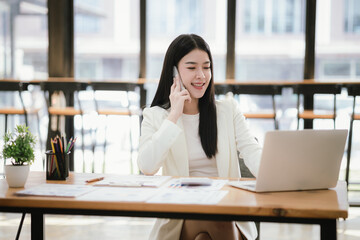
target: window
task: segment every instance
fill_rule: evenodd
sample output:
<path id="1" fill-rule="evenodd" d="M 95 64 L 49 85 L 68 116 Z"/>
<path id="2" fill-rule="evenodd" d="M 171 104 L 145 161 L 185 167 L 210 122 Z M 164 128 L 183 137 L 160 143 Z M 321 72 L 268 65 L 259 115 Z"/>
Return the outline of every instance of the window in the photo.
<path id="1" fill-rule="evenodd" d="M 74 39 L 75 43 L 74 49 L 75 53 L 75 77 L 81 79 L 81 78 L 102 79 L 137 79 L 139 75 L 139 54 L 140 50 L 139 27 L 139 1 L 125 0 L 122 1 L 112 0 L 103 1 L 99 0 L 77 0 L 75 3 L 74 15 L 75 27 Z"/>
<path id="2" fill-rule="evenodd" d="M 203 26 L 203 19 L 201 18 L 203 9 L 200 8 L 200 4 L 203 4 L 203 1 L 195 0 L 197 1 L 188 1 L 190 0 L 183 1 L 175 0 L 177 1 L 157 0 L 158 1 L 153 1 L 148 4 L 147 5 L 150 16 L 148 19 L 149 24 L 147 24 L 149 35 L 156 35 L 159 39 L 162 35 L 166 37 L 170 34 L 175 34 L 178 32 L 196 32 L 200 34 L 203 33 L 200 26 Z"/>
<path id="3" fill-rule="evenodd" d="M 235 77 L 236 81 L 288 81 L 299 80 L 303 78 L 304 53 L 305 41 L 304 31 L 305 19 L 305 0 L 238 0 L 236 3 L 236 29 L 235 70 Z M 278 106 L 278 110 L 283 109 L 282 119 L 280 123 L 280 128 L 289 129 L 292 127 L 294 117 L 290 111 L 284 111 L 297 105 L 289 89 L 284 89 L 281 97 L 282 101 L 281 106 Z M 238 98 L 240 103 L 251 108 L 268 109 L 268 97 L 243 95 Z M 264 136 L 264 132 L 275 129 L 273 121 L 255 119 L 251 119 L 249 123 L 257 136 Z"/>
<path id="4" fill-rule="evenodd" d="M 304 30 L 305 0 L 241 0 L 237 2 L 236 19 L 236 47 L 235 78 L 240 81 L 273 80 L 282 80 L 286 81 L 293 80 L 298 80 L 303 78 L 304 41 Z"/>
<path id="5" fill-rule="evenodd" d="M 10 7 L 6 4 L 4 2 L 0 2 L 0 24 L 2 31 L 0 31 L 0 76 L 4 78 L 10 77 L 12 75 L 11 71 L 11 66 L 12 62 L 11 60 L 10 33 Z"/>
<path id="6" fill-rule="evenodd" d="M 316 53 L 315 78 L 320 79 L 337 79 L 335 78 L 352 79 L 359 78 L 359 73 L 360 51 L 358 49 L 360 38 L 360 34 L 349 34 L 352 33 L 360 33 L 360 0 L 341 0 L 337 1 L 317 1 L 316 26 Z"/>
<path id="7" fill-rule="evenodd" d="M 159 79 L 163 61 L 166 51 L 172 40 L 181 34 L 195 33 L 203 37 L 210 47 L 212 52 L 214 64 L 214 75 L 215 81 L 223 81 L 225 77 L 226 33 L 227 9 L 226 1 L 206 0 L 149 0 L 147 3 L 147 38 L 148 42 L 147 55 L 147 78 Z"/>
<path id="8" fill-rule="evenodd" d="M 88 15 L 82 14 L 78 14 L 76 17 L 75 24 L 76 22 L 75 27 L 76 31 L 80 33 L 95 33 L 99 32 L 100 26 L 100 21 L 102 21 L 98 18 L 100 17 Z"/>
<path id="9" fill-rule="evenodd" d="M 335 76 L 336 77 L 345 77 L 350 76 L 351 66 L 349 62 L 333 62 L 331 63 L 324 63 L 324 77 L 328 76 L 331 77 Z"/>
<path id="10" fill-rule="evenodd" d="M 344 20 L 345 26 L 345 32 L 349 33 L 353 33 L 360 34 L 360 0 L 345 0 L 345 16 Z"/>
<path id="11" fill-rule="evenodd" d="M 264 32 L 265 24 L 265 7 L 264 0 L 257 0 L 253 1 L 251 0 L 247 0 L 245 1 L 244 12 L 244 28 L 245 32 L 250 33 L 262 33 Z"/>
<path id="12" fill-rule="evenodd" d="M 240 5 L 243 10 L 243 18 L 242 22 L 244 31 L 245 33 L 260 34 L 266 33 L 267 34 L 292 33 L 299 33 L 303 32 L 303 23 L 304 13 L 303 9 L 304 1 L 298 0 L 244 0 L 243 2 L 239 1 Z"/>
<path id="13" fill-rule="evenodd" d="M 100 25 L 102 20 L 105 16 L 105 13 L 102 11 L 100 1 L 98 0 L 76 0 L 74 1 L 75 11 L 75 31 L 79 33 L 97 33 L 100 31 L 101 25 Z"/>
<path id="14" fill-rule="evenodd" d="M 302 17 L 303 12 L 301 8 L 303 4 L 300 0 L 273 0 L 273 11 L 272 28 L 274 33 L 299 33 L 303 31 L 303 15 Z"/>
<path id="15" fill-rule="evenodd" d="M 38 1 L 19 1 L 19 5 L 2 1 L 0 3 L 0 12 L 1 16 L 0 23 L 1 29 L 3 29 L 0 33 L 0 76 L 6 78 L 15 78 L 27 80 L 30 79 L 45 79 L 48 77 L 47 62 L 48 37 L 47 26 L 47 11 L 46 0 L 40 0 Z"/>

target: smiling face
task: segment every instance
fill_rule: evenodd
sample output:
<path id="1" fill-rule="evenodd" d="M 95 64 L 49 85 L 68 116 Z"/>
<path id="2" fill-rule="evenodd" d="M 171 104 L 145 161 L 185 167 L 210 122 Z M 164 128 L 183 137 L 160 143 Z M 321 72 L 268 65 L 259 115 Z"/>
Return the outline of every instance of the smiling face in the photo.
<path id="1" fill-rule="evenodd" d="M 180 76 L 185 87 L 189 92 L 192 99 L 197 100 L 203 96 L 209 84 L 211 77 L 211 65 L 209 57 L 206 52 L 199 49 L 194 49 L 186 55 L 179 61 L 178 66 Z"/>

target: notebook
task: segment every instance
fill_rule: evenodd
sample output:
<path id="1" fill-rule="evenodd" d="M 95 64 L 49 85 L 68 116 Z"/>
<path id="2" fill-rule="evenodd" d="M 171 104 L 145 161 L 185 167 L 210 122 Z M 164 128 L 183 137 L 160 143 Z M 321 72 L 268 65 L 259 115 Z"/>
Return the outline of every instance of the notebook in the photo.
<path id="1" fill-rule="evenodd" d="M 299 130 L 297 131 L 270 131 L 266 133 L 264 143 L 258 175 L 256 181 L 230 181 L 228 184 L 232 186 L 256 192 L 291 191 L 301 190 L 324 189 L 336 187 L 338 180 L 341 162 L 343 156 L 347 135 L 347 130 Z"/>

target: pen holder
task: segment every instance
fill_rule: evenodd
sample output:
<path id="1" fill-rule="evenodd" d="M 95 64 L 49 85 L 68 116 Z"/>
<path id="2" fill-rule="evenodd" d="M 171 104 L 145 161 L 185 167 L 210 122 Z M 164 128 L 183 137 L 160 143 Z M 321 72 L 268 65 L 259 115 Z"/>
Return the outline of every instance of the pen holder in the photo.
<path id="1" fill-rule="evenodd" d="M 66 180 L 66 179 L 69 175 L 69 158 L 71 151 L 66 154 L 57 154 L 52 151 L 53 150 L 49 150 L 47 151 L 46 152 L 46 179 L 49 180 Z"/>

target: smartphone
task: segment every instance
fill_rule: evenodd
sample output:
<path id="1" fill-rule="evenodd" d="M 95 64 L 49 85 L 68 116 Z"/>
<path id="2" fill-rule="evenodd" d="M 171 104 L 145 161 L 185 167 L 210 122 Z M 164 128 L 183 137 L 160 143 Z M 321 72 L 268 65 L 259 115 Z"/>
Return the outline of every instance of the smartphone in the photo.
<path id="1" fill-rule="evenodd" d="M 180 76 L 176 66 L 174 66 L 173 69 L 173 77 L 179 76 L 180 82 L 180 90 L 184 90 L 185 88 L 182 82 L 182 80 Z"/>

